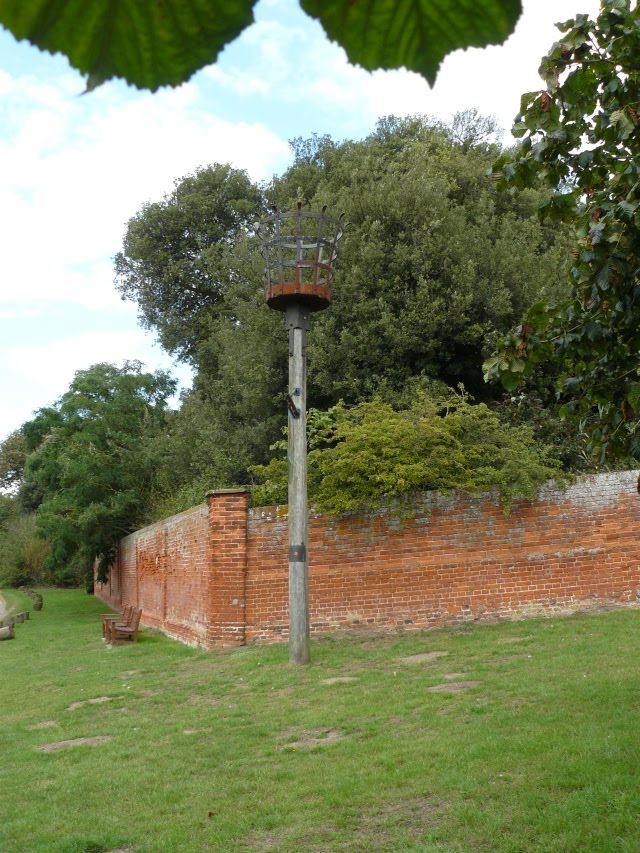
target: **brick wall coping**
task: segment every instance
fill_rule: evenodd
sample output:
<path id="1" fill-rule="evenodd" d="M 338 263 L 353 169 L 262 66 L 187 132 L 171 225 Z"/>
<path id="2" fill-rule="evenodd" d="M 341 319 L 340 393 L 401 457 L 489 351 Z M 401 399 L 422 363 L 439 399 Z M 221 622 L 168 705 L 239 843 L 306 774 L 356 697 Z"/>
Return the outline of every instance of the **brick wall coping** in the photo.
<path id="1" fill-rule="evenodd" d="M 238 486 L 240 487 L 229 488 L 225 488 L 207 491 L 205 497 L 213 497 L 218 495 L 233 494 L 242 494 L 250 492 L 250 488 L 248 487 Z"/>
<path id="2" fill-rule="evenodd" d="M 125 536 L 120 540 L 125 541 L 132 537 L 136 537 L 143 533 L 151 533 L 154 531 L 163 529 L 168 524 L 174 524 L 180 519 L 199 512 L 204 513 L 208 510 L 205 503 L 201 503 L 182 511 L 174 515 L 161 519 L 136 530 Z"/>
<path id="3" fill-rule="evenodd" d="M 569 479 L 564 483 L 559 483 L 552 479 L 540 486 L 537 492 L 537 501 L 561 500 L 570 505 L 588 505 L 602 507 L 615 503 L 620 493 L 628 490 L 631 494 L 640 489 L 640 468 L 578 475 L 573 480 Z M 453 509 L 462 502 L 476 506 L 489 502 L 499 507 L 501 498 L 497 489 L 483 492 L 467 492 L 451 489 L 447 490 L 417 490 L 413 496 L 412 509 L 416 512 Z M 399 503 L 391 499 L 371 509 L 348 511 L 338 516 L 328 516 L 310 505 L 309 518 L 327 518 L 329 525 L 350 519 L 373 519 L 387 516 L 390 526 L 397 526 L 397 518 L 389 512 Z M 288 512 L 287 503 L 249 507 L 249 518 L 264 521 L 285 519 Z M 514 501 L 510 515 L 514 515 L 523 504 L 531 504 L 530 500 L 521 498 Z M 219 492 L 209 492 L 209 496 Z"/>

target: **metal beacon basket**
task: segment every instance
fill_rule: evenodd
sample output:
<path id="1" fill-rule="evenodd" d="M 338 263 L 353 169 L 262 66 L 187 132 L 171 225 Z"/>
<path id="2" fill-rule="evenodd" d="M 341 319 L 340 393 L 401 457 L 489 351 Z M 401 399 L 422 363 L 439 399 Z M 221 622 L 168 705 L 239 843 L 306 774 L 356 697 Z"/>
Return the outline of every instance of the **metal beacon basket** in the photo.
<path id="1" fill-rule="evenodd" d="M 313 312 L 328 308 L 331 303 L 331 287 L 338 244 L 344 232 L 343 213 L 337 218 L 326 215 L 326 206 L 319 212 L 302 211 L 302 203 L 298 203 L 296 210 L 287 212 L 276 211 L 257 224 L 257 232 L 261 242 L 261 253 L 265 262 L 266 300 L 270 308 L 285 312 L 288 305 L 295 303 L 303 305 Z"/>

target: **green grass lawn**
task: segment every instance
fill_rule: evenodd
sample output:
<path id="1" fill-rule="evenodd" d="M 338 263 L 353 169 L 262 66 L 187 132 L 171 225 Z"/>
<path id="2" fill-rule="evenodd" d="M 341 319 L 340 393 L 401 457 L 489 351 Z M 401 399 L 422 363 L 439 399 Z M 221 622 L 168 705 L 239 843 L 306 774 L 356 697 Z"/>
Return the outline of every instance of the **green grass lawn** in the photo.
<path id="1" fill-rule="evenodd" d="M 289 666 L 285 646 L 251 647 L 220 653 L 195 651 L 143 628 L 140 642 L 107 649 L 100 640 L 99 614 L 105 605 L 81 592 L 43 590 L 44 610 L 16 629 L 16 639 L 0 643 L 0 852 L 5 853 L 79 853 L 175 851 L 567 851 L 640 851 L 640 612 L 631 611 L 434 631 L 382 638 L 323 639 L 312 644 L 312 665 L 300 669 Z M 39 748 L 77 738 L 99 738 L 97 742 L 44 751 Z M 452 693 L 429 688 L 478 682 Z M 13 604 L 28 606 L 29 600 L 12 591 Z"/>

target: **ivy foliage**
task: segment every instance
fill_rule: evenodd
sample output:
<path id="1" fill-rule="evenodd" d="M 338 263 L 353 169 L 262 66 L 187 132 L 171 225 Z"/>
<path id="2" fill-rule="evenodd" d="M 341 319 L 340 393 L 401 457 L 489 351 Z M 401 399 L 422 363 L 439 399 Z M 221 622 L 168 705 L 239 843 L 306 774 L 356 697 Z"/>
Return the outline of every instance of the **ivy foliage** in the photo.
<path id="1" fill-rule="evenodd" d="M 154 91 L 164 85 L 177 86 L 189 79 L 198 69 L 215 62 L 220 52 L 252 22 L 255 0 L 127 0 L 94 0 L 89 4 L 81 0 L 0 0 L 0 23 L 19 39 L 26 39 L 44 51 L 66 54 L 72 66 L 87 76 L 88 89 L 117 76 L 136 86 Z M 503 42 L 513 31 L 521 12 L 521 0 L 479 0 L 462 4 L 457 0 L 424 0 L 418 3 L 398 3 L 393 0 L 369 0 L 355 4 L 352 0 L 301 0 L 302 8 L 324 26 L 328 36 L 344 47 L 350 60 L 368 69 L 405 67 L 423 74 L 432 84 L 442 59 L 455 49 Z"/>
<path id="2" fill-rule="evenodd" d="M 522 323 L 505 337 L 484 365 L 485 379 L 500 379 L 509 390 L 515 388 L 542 364 L 554 361 L 558 373 L 557 390 L 564 403 L 562 410 L 589 436 L 592 449 L 601 460 L 612 459 L 634 463 L 640 458 L 640 64 L 640 10 L 628 0 L 602 0 L 601 11 L 595 21 L 582 14 L 558 26 L 562 35 L 539 66 L 546 88 L 522 96 L 521 110 L 512 132 L 522 140 L 516 153 L 500 157 L 493 169 L 499 187 L 518 193 L 543 179 L 552 191 L 540 214 L 551 223 L 566 222 L 573 228 L 574 245 L 570 296 L 557 302 L 538 302 L 527 312 Z"/>
<path id="3" fill-rule="evenodd" d="M 561 467 L 549 447 L 537 446 L 528 425 L 505 426 L 485 404 L 475 404 L 462 392 L 438 401 L 419 394 L 409 407 L 399 410 L 378 399 L 349 408 L 341 402 L 324 413 L 314 410 L 309 413 L 309 443 L 308 466 L 309 497 L 318 509 L 333 514 L 374 509 L 385 501 L 398 500 L 401 506 L 407 503 L 416 491 L 457 489 L 467 494 L 497 490 L 504 510 L 508 513 L 514 501 L 523 498 L 533 499 L 541 483 L 560 475 Z M 287 502 L 287 459 L 275 458 L 267 466 L 255 466 L 252 470 L 256 478 L 264 481 L 253 490 L 255 504 Z"/>

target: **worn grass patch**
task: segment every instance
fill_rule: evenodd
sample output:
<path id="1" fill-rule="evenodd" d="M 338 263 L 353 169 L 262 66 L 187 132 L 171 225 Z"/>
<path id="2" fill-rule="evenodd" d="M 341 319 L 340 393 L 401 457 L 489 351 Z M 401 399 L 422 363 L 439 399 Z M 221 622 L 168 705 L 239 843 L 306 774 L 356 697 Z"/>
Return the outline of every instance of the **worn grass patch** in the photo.
<path id="1" fill-rule="evenodd" d="M 285 737 L 288 738 L 293 734 L 293 738 L 286 741 L 282 748 L 285 749 L 312 749 L 317 747 L 326 746 L 342 739 L 345 735 L 343 730 L 335 728 L 316 728 L 314 729 L 301 731 L 293 733 L 285 733 Z"/>
<path id="2" fill-rule="evenodd" d="M 111 742 L 112 736 L 93 736 L 91 737 L 82 737 L 42 744 L 35 747 L 35 750 L 41 752 L 53 752 L 65 749 L 81 746 L 93 746 Z"/>
<path id="3" fill-rule="evenodd" d="M 44 590 L 45 608 L 16 629 L 16 640 L 0 645 L 0 850 L 30 853 L 164 853 L 168 851 L 436 851 L 443 853 L 558 851 L 636 851 L 640 849 L 640 786 L 636 783 L 640 760 L 640 612 L 629 611 L 426 632 L 386 638 L 329 638 L 313 643 L 310 667 L 290 667 L 285 646 L 252 647 L 218 653 L 199 652 L 143 629 L 140 642 L 107 649 L 99 638 L 102 603 L 80 592 Z M 68 747 L 42 752 L 47 745 L 66 743 Z M 29 603 L 11 594 L 21 608 Z"/>

